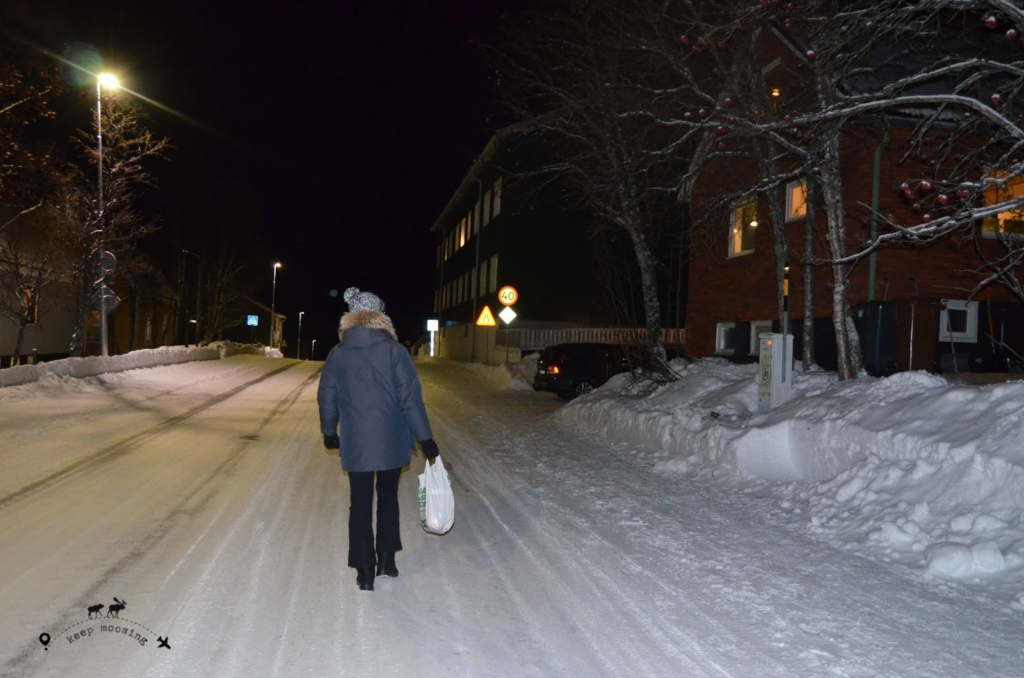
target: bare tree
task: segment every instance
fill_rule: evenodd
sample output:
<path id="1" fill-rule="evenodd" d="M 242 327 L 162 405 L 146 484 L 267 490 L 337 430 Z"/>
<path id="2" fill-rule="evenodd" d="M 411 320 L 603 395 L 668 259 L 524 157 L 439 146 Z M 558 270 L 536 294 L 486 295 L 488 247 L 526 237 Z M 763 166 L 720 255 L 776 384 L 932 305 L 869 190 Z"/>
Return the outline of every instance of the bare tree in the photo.
<path id="1" fill-rule="evenodd" d="M 137 205 L 138 199 L 144 191 L 155 186 L 155 180 L 145 167 L 152 159 L 164 159 L 171 148 L 168 139 L 155 136 L 144 124 L 140 111 L 132 104 L 121 97 L 104 94 L 103 119 L 103 199 L 100 203 L 98 193 L 85 181 L 85 175 L 75 169 L 69 169 L 61 207 L 68 217 L 80 225 L 80 237 L 76 250 L 78 254 L 77 277 L 79 287 L 77 328 L 71 342 L 70 352 L 78 356 L 84 351 L 86 326 L 92 293 L 100 276 L 96 260 L 101 252 L 109 251 L 119 259 L 127 259 L 142 237 L 157 230 L 158 224 L 142 214 Z M 94 117 L 92 136 L 81 130 L 76 138 L 90 163 L 95 166 L 99 160 L 99 151 L 94 142 L 97 121 Z"/>
<path id="2" fill-rule="evenodd" d="M 498 62 L 503 84 L 501 91 L 514 114 L 529 122 L 526 133 L 544 136 L 552 150 L 551 158 L 537 173 L 557 174 L 570 180 L 575 199 L 599 217 L 602 222 L 622 231 L 628 238 L 636 261 L 650 353 L 663 364 L 667 357 L 662 337 L 658 271 L 662 263 L 652 243 L 663 223 L 659 223 L 660 199 L 677 193 L 681 162 L 676 146 L 683 144 L 688 130 L 659 123 L 651 81 L 661 77 L 655 64 L 662 56 L 646 51 L 624 37 L 631 26 L 642 29 L 647 17 L 647 3 L 575 2 L 561 3 L 542 19 L 530 23 L 514 37 L 515 53 L 511 59 L 499 54 Z"/>

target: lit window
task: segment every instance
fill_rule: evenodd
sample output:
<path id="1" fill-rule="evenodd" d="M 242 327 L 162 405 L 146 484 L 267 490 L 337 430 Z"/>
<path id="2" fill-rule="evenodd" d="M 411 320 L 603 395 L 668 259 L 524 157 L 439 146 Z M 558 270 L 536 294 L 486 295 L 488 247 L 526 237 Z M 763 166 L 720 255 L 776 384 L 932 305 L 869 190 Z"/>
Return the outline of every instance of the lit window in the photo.
<path id="1" fill-rule="evenodd" d="M 750 324 L 750 345 L 749 354 L 760 354 L 760 336 L 763 334 L 768 334 L 772 333 L 772 321 L 752 321 Z"/>
<path id="2" fill-rule="evenodd" d="M 739 205 L 733 211 L 730 235 L 730 245 L 729 256 L 735 256 L 749 253 L 754 250 L 754 236 L 757 224 L 756 200 L 751 200 Z"/>
<path id="3" fill-rule="evenodd" d="M 496 218 L 499 214 L 501 210 L 502 184 L 502 180 L 500 177 L 495 183 L 493 188 L 494 192 L 493 203 L 492 217 Z"/>
<path id="4" fill-rule="evenodd" d="M 498 254 L 494 254 L 491 258 L 490 263 L 490 277 L 489 292 L 492 293 L 496 292 L 497 288 L 498 272 Z"/>
<path id="5" fill-rule="evenodd" d="M 483 218 L 482 225 L 486 227 L 489 223 L 491 218 L 491 192 L 489 189 L 484 195 L 483 214 Z"/>
<path id="6" fill-rule="evenodd" d="M 978 335 L 978 302 L 973 301 L 942 299 L 944 307 L 940 314 L 939 340 L 943 341 L 976 343 Z"/>
<path id="7" fill-rule="evenodd" d="M 991 173 L 986 179 L 1002 179 L 1002 181 L 989 186 L 985 189 L 985 201 L 987 205 L 996 205 L 1024 197 L 1024 178 L 1017 176 L 1012 176 L 1004 172 Z M 1017 238 L 1024 237 L 1024 206 L 1019 209 L 1002 212 L 995 216 L 985 219 L 983 223 L 982 236 L 992 238 L 1000 235 L 1007 235 Z"/>
<path id="8" fill-rule="evenodd" d="M 466 225 L 467 227 L 466 219 L 463 219 L 460 224 L 460 240 L 459 247 L 464 246 L 467 238 L 466 233 L 467 230 Z"/>
<path id="9" fill-rule="evenodd" d="M 33 286 L 27 285 L 22 288 L 22 311 L 23 319 L 26 324 L 38 324 L 39 308 L 38 309 L 39 302 L 38 295 L 35 291 Z"/>
<path id="10" fill-rule="evenodd" d="M 786 191 L 786 221 L 793 221 L 804 218 L 807 214 L 807 184 L 805 179 L 788 183 Z"/>
<path id="11" fill-rule="evenodd" d="M 716 343 L 715 350 L 716 354 L 725 355 L 733 355 L 735 348 L 735 323 L 718 323 L 716 333 Z"/>

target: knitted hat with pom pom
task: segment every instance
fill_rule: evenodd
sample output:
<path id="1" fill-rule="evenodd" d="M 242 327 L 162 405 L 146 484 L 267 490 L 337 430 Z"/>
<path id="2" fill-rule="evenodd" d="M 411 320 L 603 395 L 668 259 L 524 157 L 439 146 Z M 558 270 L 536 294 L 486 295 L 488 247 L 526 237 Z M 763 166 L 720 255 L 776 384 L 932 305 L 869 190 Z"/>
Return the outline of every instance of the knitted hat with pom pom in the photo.
<path id="1" fill-rule="evenodd" d="M 355 311 L 366 310 L 384 313 L 385 309 L 384 302 L 377 296 L 370 292 L 362 291 L 355 287 L 351 287 L 345 290 L 343 297 L 351 311 Z"/>

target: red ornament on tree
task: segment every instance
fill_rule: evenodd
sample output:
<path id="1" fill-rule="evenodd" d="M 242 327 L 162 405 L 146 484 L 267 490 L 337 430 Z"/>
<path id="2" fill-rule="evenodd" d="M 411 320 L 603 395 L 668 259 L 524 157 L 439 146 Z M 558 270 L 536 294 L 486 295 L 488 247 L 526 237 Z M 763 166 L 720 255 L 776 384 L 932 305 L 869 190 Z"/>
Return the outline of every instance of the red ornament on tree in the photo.
<path id="1" fill-rule="evenodd" d="M 705 109 L 701 109 L 697 112 L 700 118 L 705 118 L 707 115 L 707 111 L 706 113 Z"/>
<path id="2" fill-rule="evenodd" d="M 903 190 L 903 193 L 904 197 L 908 200 L 912 200 L 915 196 L 915 195 L 912 190 L 908 189 Z"/>
<path id="3" fill-rule="evenodd" d="M 811 174 L 814 175 L 820 175 L 820 168 L 816 167 L 815 167 L 811 169 Z"/>
<path id="4" fill-rule="evenodd" d="M 920 183 L 920 189 L 924 191 L 930 191 L 932 187 L 932 186 L 929 181 L 925 180 Z"/>
<path id="5" fill-rule="evenodd" d="M 986 27 L 990 29 L 995 29 L 998 25 L 998 20 L 994 15 L 989 15 L 984 18 L 983 22 Z"/>
<path id="6" fill-rule="evenodd" d="M 916 213 L 920 211 L 922 206 L 918 203 L 914 203 L 912 206 L 912 211 Z"/>
<path id="7" fill-rule="evenodd" d="M 725 150 L 726 146 L 724 142 L 719 142 L 718 146 L 718 150 L 722 151 Z"/>
<path id="8" fill-rule="evenodd" d="M 965 200 L 971 196 L 970 190 L 962 189 L 957 192 L 957 197 L 962 200 Z"/>
<path id="9" fill-rule="evenodd" d="M 905 192 L 909 191 L 911 187 L 910 188 L 910 184 L 907 182 L 902 182 L 900 186 L 901 190 Z"/>
<path id="10" fill-rule="evenodd" d="M 691 44 L 690 43 L 690 41 L 687 35 L 680 35 L 679 40 L 680 44 L 685 45 Z"/>
<path id="11" fill-rule="evenodd" d="M 685 120 L 689 120 L 692 119 L 692 113 L 688 111 L 684 112 L 683 116 Z"/>
<path id="12" fill-rule="evenodd" d="M 1000 105 L 1002 101 L 1001 95 L 997 93 L 991 96 L 991 100 L 994 105 Z"/>
<path id="13" fill-rule="evenodd" d="M 927 214 L 922 215 L 922 221 L 925 223 L 929 222 L 933 219 L 932 218 L 931 214 L 925 213 Z"/>
<path id="14" fill-rule="evenodd" d="M 808 50 L 806 53 L 806 57 L 807 59 L 812 61 L 816 58 L 816 54 L 814 50 Z"/>
<path id="15" fill-rule="evenodd" d="M 944 194 L 939 194 L 936 198 L 937 202 L 941 205 L 947 205 L 949 202 L 949 197 Z"/>
<path id="16" fill-rule="evenodd" d="M 1006 39 L 1010 40 L 1014 40 L 1018 38 L 1019 34 L 1018 30 L 1014 28 L 1009 28 L 1005 35 Z"/>

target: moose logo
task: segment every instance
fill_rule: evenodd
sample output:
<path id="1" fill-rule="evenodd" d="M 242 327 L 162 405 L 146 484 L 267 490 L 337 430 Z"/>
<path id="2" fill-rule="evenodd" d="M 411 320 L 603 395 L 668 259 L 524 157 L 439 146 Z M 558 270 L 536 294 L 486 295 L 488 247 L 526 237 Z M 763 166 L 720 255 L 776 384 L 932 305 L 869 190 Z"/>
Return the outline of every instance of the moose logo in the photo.
<path id="1" fill-rule="evenodd" d="M 110 605 L 107 609 L 106 617 L 119 618 L 119 612 L 126 608 L 126 602 L 115 597 L 113 598 L 116 604 Z M 88 614 L 88 619 L 94 619 L 93 615 L 95 614 L 97 619 L 101 617 L 101 611 L 105 605 L 101 604 L 96 604 L 87 608 Z"/>

